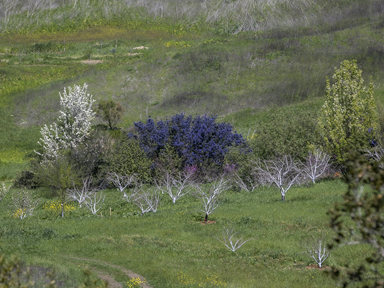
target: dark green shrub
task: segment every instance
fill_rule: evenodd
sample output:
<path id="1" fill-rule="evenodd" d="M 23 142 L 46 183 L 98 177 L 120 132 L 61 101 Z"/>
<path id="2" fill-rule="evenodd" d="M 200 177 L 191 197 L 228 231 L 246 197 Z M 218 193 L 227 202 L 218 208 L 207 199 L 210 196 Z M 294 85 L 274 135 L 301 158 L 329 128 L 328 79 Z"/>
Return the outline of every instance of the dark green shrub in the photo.
<path id="1" fill-rule="evenodd" d="M 115 128 L 117 123 L 120 121 L 122 116 L 124 112 L 124 109 L 121 103 L 114 102 L 113 100 L 108 100 L 110 101 L 100 101 L 98 105 L 97 114 L 97 116 L 101 118 L 104 121 L 108 123 L 109 129 L 112 129 L 111 130 Z"/>
<path id="2" fill-rule="evenodd" d="M 139 179 L 143 181 L 150 182 L 152 178 L 152 170 L 151 168 L 153 163 L 152 160 L 147 157 L 140 147 L 139 143 L 133 139 L 126 139 L 121 139 L 115 141 L 117 141 L 114 145 L 108 159 L 109 164 L 107 169 L 112 172 L 115 172 L 122 175 L 127 175 L 138 174 Z"/>
<path id="3" fill-rule="evenodd" d="M 317 147 L 323 146 L 323 140 L 320 133 L 317 121 L 318 113 L 316 110 L 310 110 L 299 107 L 291 107 L 289 110 L 282 108 L 274 110 L 267 114 L 262 121 L 256 127 L 256 135 L 248 139 L 248 143 L 252 149 L 254 154 L 257 158 L 266 159 L 287 155 L 291 155 L 302 159 L 307 156 L 309 150 L 308 146 L 313 145 Z"/>
<path id="4" fill-rule="evenodd" d="M 69 151 L 67 156 L 70 162 L 74 167 L 78 173 L 80 178 L 84 178 L 90 176 L 97 178 L 101 175 L 103 166 L 107 165 L 105 155 L 107 155 L 110 148 L 110 144 L 107 135 L 101 131 L 92 131 L 89 137 L 82 143 L 78 146 L 74 148 Z"/>
<path id="5" fill-rule="evenodd" d="M 249 179 L 253 179 L 253 169 L 254 165 L 253 161 L 257 160 L 255 153 L 244 153 L 237 147 L 231 147 L 229 151 L 225 157 L 225 162 L 227 166 L 228 167 L 232 167 L 228 165 L 234 165 L 235 171 L 243 180 Z M 228 172 L 230 171 L 225 171 Z M 230 176 L 232 175 L 227 175 Z"/>
<path id="6" fill-rule="evenodd" d="M 159 153 L 154 162 L 156 170 L 155 171 L 155 176 L 156 178 L 161 177 L 167 172 L 172 174 L 173 175 L 178 172 L 182 170 L 183 159 L 181 158 L 174 147 L 168 143 Z"/>
<path id="7" fill-rule="evenodd" d="M 21 188 L 34 189 L 38 187 L 38 184 L 35 178 L 35 174 L 33 172 L 29 171 L 22 171 L 16 178 L 14 181 L 14 182 L 13 186 L 17 188 Z"/>

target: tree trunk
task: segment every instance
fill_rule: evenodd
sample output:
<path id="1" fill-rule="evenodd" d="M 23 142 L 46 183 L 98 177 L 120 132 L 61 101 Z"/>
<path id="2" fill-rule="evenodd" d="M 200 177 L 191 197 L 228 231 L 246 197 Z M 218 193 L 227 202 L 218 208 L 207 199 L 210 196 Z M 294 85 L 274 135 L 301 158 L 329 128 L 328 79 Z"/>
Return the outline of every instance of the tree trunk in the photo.
<path id="1" fill-rule="evenodd" d="M 65 204 L 61 203 L 61 216 L 64 217 L 64 205 Z"/>
<path id="2" fill-rule="evenodd" d="M 282 195 L 282 201 L 285 201 L 285 195 Z"/>
<path id="3" fill-rule="evenodd" d="M 207 222 L 208 218 L 208 214 L 206 214 L 205 217 L 204 221 Z"/>
<path id="4" fill-rule="evenodd" d="M 108 122 L 110 130 L 113 130 L 111 119 L 109 117 Z"/>

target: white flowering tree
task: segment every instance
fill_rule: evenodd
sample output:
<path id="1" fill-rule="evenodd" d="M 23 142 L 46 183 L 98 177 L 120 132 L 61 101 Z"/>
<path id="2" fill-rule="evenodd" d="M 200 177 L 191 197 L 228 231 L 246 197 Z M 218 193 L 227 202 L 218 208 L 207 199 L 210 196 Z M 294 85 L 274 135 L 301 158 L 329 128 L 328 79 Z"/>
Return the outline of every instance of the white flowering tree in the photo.
<path id="1" fill-rule="evenodd" d="M 61 107 L 60 114 L 56 122 L 55 122 L 49 126 L 45 125 L 41 130 L 42 137 L 38 143 L 42 146 L 44 151 L 43 154 L 37 153 L 43 156 L 45 160 L 50 159 L 56 159 L 61 149 L 76 148 L 89 134 L 91 126 L 91 122 L 95 117 L 95 113 L 92 108 L 92 105 L 95 101 L 87 91 L 88 86 L 84 83 L 83 87 L 76 85 L 73 87 L 64 88 L 63 94 L 60 93 L 60 103 Z"/>

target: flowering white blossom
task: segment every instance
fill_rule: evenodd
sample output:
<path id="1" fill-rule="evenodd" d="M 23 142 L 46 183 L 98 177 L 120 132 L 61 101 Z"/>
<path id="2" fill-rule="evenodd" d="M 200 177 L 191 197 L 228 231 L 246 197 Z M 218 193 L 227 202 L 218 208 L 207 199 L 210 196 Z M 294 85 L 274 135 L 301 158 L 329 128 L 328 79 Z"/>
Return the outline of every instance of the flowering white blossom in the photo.
<path id="1" fill-rule="evenodd" d="M 60 114 L 56 122 L 49 126 L 45 125 L 41 130 L 42 137 L 38 143 L 43 147 L 44 151 L 43 155 L 45 159 L 53 159 L 57 158 L 59 150 L 64 149 L 77 147 L 89 134 L 91 126 L 91 122 L 95 117 L 95 113 L 92 108 L 92 105 L 95 101 L 89 93 L 87 93 L 87 83 L 82 87 L 75 84 L 73 88 L 68 86 L 68 93 L 65 87 L 62 95 L 60 92 L 60 103 L 61 107 Z"/>

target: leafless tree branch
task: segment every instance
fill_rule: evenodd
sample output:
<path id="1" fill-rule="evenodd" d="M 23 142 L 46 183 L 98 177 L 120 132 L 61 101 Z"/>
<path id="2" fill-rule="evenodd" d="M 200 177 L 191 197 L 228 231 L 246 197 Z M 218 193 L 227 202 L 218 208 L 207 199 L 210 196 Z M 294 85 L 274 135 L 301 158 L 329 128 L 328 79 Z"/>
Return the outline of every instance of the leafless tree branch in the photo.
<path id="1" fill-rule="evenodd" d="M 203 206 L 203 208 L 201 211 L 205 213 L 205 221 L 209 220 L 208 219 L 208 216 L 217 208 L 220 202 L 220 195 L 225 191 L 229 189 L 228 185 L 227 184 L 227 180 L 226 182 L 222 176 L 219 180 L 220 181 L 213 182 L 211 186 L 207 189 L 205 189 L 201 186 L 199 185 L 195 185 L 195 197 L 197 197 L 200 201 Z"/>
<path id="2" fill-rule="evenodd" d="M 13 217 L 21 219 L 25 219 L 29 216 L 31 216 L 36 206 L 38 205 L 39 199 L 35 200 L 31 192 L 23 190 L 18 190 L 13 193 L 12 198 L 12 203 L 14 210 Z"/>
<path id="3" fill-rule="evenodd" d="M 85 203 L 86 207 L 90 210 L 93 215 L 97 215 L 96 214 L 101 208 L 101 206 L 105 199 L 105 196 L 101 191 L 98 196 L 97 193 L 93 193 L 91 197 L 89 197 Z"/>
<path id="4" fill-rule="evenodd" d="M 268 160 L 261 162 L 255 162 L 255 172 L 257 176 L 267 183 L 275 184 L 279 189 L 282 196 L 282 200 L 285 201 L 285 196 L 287 192 L 293 184 L 300 184 L 300 177 L 302 173 L 298 166 L 298 162 L 294 161 L 290 155 L 284 155 L 283 157 L 272 160 Z"/>
<path id="5" fill-rule="evenodd" d="M 370 159 L 374 161 L 378 161 L 382 160 L 382 159 L 384 155 L 384 149 L 379 143 L 377 146 L 370 150 L 368 150 L 367 148 L 365 156 L 366 155 L 368 159 Z M 382 169 L 384 169 L 384 164 L 380 164 L 379 167 Z"/>
<path id="6" fill-rule="evenodd" d="M 249 192 L 253 192 L 261 183 L 254 177 L 248 176 L 243 180 L 238 173 L 235 173 L 232 179 L 233 183 L 241 189 L 246 191 Z"/>
<path id="7" fill-rule="evenodd" d="M 234 228 L 227 228 L 223 226 L 223 232 L 222 239 L 217 238 L 219 237 L 211 236 L 213 237 L 222 243 L 229 249 L 233 252 L 242 247 L 245 243 L 254 239 L 254 237 L 247 240 L 243 240 L 243 235 L 239 238 L 235 236 L 239 233 L 235 232 Z"/>
<path id="8" fill-rule="evenodd" d="M 133 202 L 141 211 L 143 215 L 148 212 L 152 211 L 153 212 L 157 212 L 157 209 L 161 199 L 160 194 L 150 188 L 148 188 L 144 191 L 142 187 L 139 192 L 134 195 Z"/>
<path id="9" fill-rule="evenodd" d="M 171 198 L 174 204 L 175 204 L 178 199 L 192 191 L 192 186 L 193 180 L 192 182 L 193 173 L 181 173 L 176 177 L 172 176 L 170 172 L 166 172 L 164 177 L 160 181 L 156 183 L 157 188 L 163 193 L 161 194 L 167 193 Z"/>
<path id="10" fill-rule="evenodd" d="M 313 184 L 314 182 L 315 184 L 315 180 L 322 175 L 329 169 L 331 156 L 325 153 L 320 150 L 316 150 L 314 153 L 310 152 L 306 158 L 304 163 L 300 163 L 301 169 L 305 177 L 311 179 Z"/>
<path id="11" fill-rule="evenodd" d="M 125 191 L 126 188 L 133 184 L 136 184 L 137 180 L 137 174 L 133 174 L 129 176 L 123 176 L 118 174 L 114 172 L 110 172 L 109 174 L 108 172 L 107 180 L 112 182 L 117 189 L 122 193 L 124 198 L 128 198 L 128 196 Z"/>
<path id="12" fill-rule="evenodd" d="M 4 1 L 0 2 L 0 10 L 2 13 L 2 18 L 0 18 L 1 22 L 5 23 L 4 24 L 4 29 L 2 30 L 6 31 L 8 26 L 10 16 L 15 13 L 15 10 L 18 3 L 18 1 L 12 0 L 2 0 Z"/>
<path id="13" fill-rule="evenodd" d="M 6 182 L 2 182 L 0 188 L 0 202 L 1 202 L 5 195 L 8 193 L 11 186 L 11 185 L 7 187 L 5 183 Z"/>
<path id="14" fill-rule="evenodd" d="M 73 200 L 78 202 L 80 207 L 82 207 L 82 204 L 89 200 L 91 195 L 95 193 L 95 192 L 99 190 L 96 188 L 92 188 L 91 185 L 93 180 L 92 177 L 87 177 L 82 180 L 83 184 L 81 188 L 82 189 L 80 189 L 76 187 L 67 190 L 67 196 Z"/>
<path id="15" fill-rule="evenodd" d="M 316 262 L 316 263 L 321 269 L 323 263 L 328 257 L 330 253 L 331 252 L 327 251 L 325 236 L 324 234 L 319 238 L 315 238 L 314 236 L 310 236 L 312 237 L 306 241 L 302 242 L 302 246 L 306 249 L 305 253 Z"/>

